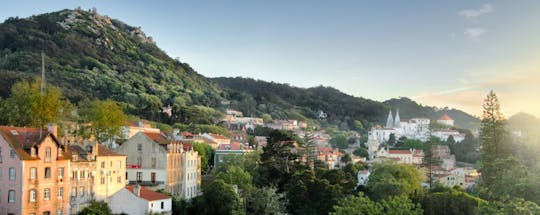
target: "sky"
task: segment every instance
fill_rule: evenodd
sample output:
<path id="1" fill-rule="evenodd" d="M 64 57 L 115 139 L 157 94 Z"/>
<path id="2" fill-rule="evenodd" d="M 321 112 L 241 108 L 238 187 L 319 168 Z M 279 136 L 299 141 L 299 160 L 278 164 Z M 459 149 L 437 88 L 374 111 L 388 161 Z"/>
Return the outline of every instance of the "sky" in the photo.
<path id="1" fill-rule="evenodd" d="M 472 0 L 426 1 L 413 0 L 349 1 L 298 0 L 250 1 L 231 0 L 227 1 L 129 1 L 121 0 L 67 1 L 63 0 L 47 1 L 7 0 L 0 9 L 0 21 L 16 16 L 22 17 L 69 8 L 97 9 L 98 13 L 120 20 L 132 26 L 138 26 L 172 57 L 188 63 L 198 72 L 208 77 L 246 77 L 289 84 L 300 87 L 330 86 L 352 95 L 382 101 L 392 98 L 409 97 L 425 105 L 460 109 L 477 116 L 481 116 L 483 99 L 491 89 L 498 95 L 503 113 L 508 117 L 518 112 L 528 112 L 540 118 L 540 12 L 540 1 L 478 1 Z"/>

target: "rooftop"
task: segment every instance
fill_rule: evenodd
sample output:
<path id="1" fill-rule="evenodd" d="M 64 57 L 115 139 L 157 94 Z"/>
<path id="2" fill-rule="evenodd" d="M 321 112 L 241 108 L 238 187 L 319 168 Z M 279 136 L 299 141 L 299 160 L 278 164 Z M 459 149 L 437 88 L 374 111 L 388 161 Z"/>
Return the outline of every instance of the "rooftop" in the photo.
<path id="1" fill-rule="evenodd" d="M 152 201 L 166 199 L 170 199 L 171 197 L 165 194 L 153 191 L 149 189 L 139 185 L 140 192 L 140 196 L 139 197 L 149 201 Z M 127 188 L 126 189 L 135 194 L 134 191 L 134 187 L 133 185 L 129 185 L 125 187 Z"/>

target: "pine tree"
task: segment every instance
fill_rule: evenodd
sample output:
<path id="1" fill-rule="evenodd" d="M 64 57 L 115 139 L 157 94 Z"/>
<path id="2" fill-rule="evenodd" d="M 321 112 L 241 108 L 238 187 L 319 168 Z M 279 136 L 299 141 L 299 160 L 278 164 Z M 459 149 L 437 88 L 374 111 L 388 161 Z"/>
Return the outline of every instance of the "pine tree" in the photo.
<path id="1" fill-rule="evenodd" d="M 504 172 L 507 172 L 503 161 L 511 156 L 510 148 L 506 140 L 506 132 L 504 127 L 505 119 L 503 115 L 500 111 L 500 105 L 496 95 L 492 90 L 484 100 L 483 109 L 483 115 L 481 123 L 481 132 L 480 136 L 481 144 L 481 168 L 480 170 L 482 174 L 483 186 L 492 192 L 496 190 L 498 185 L 502 180 Z"/>

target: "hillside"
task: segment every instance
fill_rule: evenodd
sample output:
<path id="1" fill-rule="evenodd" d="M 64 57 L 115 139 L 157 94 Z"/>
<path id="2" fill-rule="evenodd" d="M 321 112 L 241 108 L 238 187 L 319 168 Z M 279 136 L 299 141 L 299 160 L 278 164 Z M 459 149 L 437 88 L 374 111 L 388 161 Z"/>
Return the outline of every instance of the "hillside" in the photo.
<path id="1" fill-rule="evenodd" d="M 422 106 L 406 98 L 388 100 L 383 103 L 364 98 L 351 96 L 330 87 L 300 88 L 288 85 L 245 78 L 219 78 L 209 79 L 197 73 L 187 64 L 171 58 L 154 43 L 141 29 L 99 14 L 94 10 L 74 9 L 38 15 L 27 18 L 10 18 L 0 25 L 0 86 L 0 97 L 8 98 L 11 85 L 16 81 L 29 79 L 40 75 L 41 59 L 41 51 L 45 53 L 47 82 L 61 88 L 64 95 L 74 103 L 86 98 L 111 99 L 122 102 L 127 113 L 149 119 L 172 124 L 185 117 L 188 107 L 203 107 L 222 108 L 222 100 L 230 100 L 229 107 L 241 110 L 248 116 L 262 116 L 275 119 L 296 119 L 310 121 L 316 124 L 330 124 L 342 129 L 362 130 L 376 124 L 383 123 L 389 109 L 399 108 L 403 118 L 418 117 L 428 117 L 434 119 L 445 113 L 454 118 L 460 127 L 470 128 L 479 120 L 459 110 L 439 110 L 433 107 Z M 173 118 L 166 118 L 160 113 L 161 108 L 169 105 L 173 106 Z M 325 120 L 318 120 L 320 112 L 326 114 Z"/>
<path id="2" fill-rule="evenodd" d="M 442 116 L 442 115 L 446 114 L 455 120 L 456 127 L 471 129 L 478 128 L 480 124 L 480 119 L 460 110 L 455 109 L 431 107 L 422 105 L 406 97 L 402 97 L 397 99 L 390 99 L 384 102 L 383 103 L 391 107 L 394 112 L 398 108 L 400 112 L 400 117 L 403 119 L 409 119 L 415 117 L 426 117 L 435 120 Z"/>
<path id="3" fill-rule="evenodd" d="M 61 11 L 38 15 L 27 18 L 10 18 L 0 25 L 0 83 L 3 87 L 0 91 L 0 96 L 5 98 L 8 94 L 11 86 L 15 81 L 39 75 L 41 64 L 41 50 L 46 54 L 47 82 L 60 87 L 65 96 L 75 102 L 85 98 L 113 99 L 127 104 L 127 109 L 134 114 L 148 116 L 167 105 L 189 105 L 193 104 L 215 106 L 221 101 L 221 90 L 195 71 L 187 64 L 171 58 L 156 46 L 151 37 L 146 36 L 140 28 L 130 26 L 120 21 L 98 14 L 95 10 L 91 11 L 77 9 Z"/>
<path id="4" fill-rule="evenodd" d="M 211 79 L 221 86 L 230 90 L 229 99 L 235 101 L 231 103 L 231 107 L 239 109 L 249 115 L 258 115 L 266 113 L 270 114 L 275 119 L 283 119 L 290 118 L 297 119 L 303 116 L 314 119 L 318 117 L 319 110 L 327 114 L 327 121 L 344 129 L 355 129 L 355 120 L 360 120 L 365 128 L 373 123 L 380 121 L 388 109 L 385 105 L 379 102 L 368 99 L 351 96 L 330 87 L 323 87 L 301 88 L 290 86 L 290 85 L 238 77 L 236 78 L 217 78 Z"/>
<path id="5" fill-rule="evenodd" d="M 510 117 L 507 121 L 507 125 L 509 129 L 509 131 L 514 132 L 521 132 L 522 135 L 526 137 L 532 137 L 538 139 L 540 136 L 540 119 L 532 115 L 526 113 L 520 112 Z"/>

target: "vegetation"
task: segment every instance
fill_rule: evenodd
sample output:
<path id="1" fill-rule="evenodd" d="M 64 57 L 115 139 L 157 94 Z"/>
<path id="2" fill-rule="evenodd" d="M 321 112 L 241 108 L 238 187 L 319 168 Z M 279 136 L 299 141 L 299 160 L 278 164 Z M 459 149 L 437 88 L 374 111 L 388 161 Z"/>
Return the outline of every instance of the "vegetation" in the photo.
<path id="1" fill-rule="evenodd" d="M 41 79 L 36 79 L 32 81 L 21 81 L 16 83 L 11 89 L 11 96 L 0 103 L 0 121 L 2 124 L 6 124 L 18 126 L 28 126 L 42 128 L 49 123 L 56 123 L 60 116 L 60 111 L 62 108 L 62 104 L 67 102 L 62 99 L 61 90 L 53 86 L 48 86 L 42 94 L 41 89 Z"/>
<path id="2" fill-rule="evenodd" d="M 90 101 L 85 100 L 79 104 L 80 108 L 80 114 L 85 122 L 89 122 L 90 124 L 91 133 L 98 141 L 103 142 L 110 140 L 117 135 L 121 137 L 122 133 L 121 126 L 123 126 L 125 122 L 127 117 L 123 112 L 120 106 L 115 102 L 111 100 L 101 101 L 98 100 Z"/>
<path id="3" fill-rule="evenodd" d="M 370 214 L 380 214 L 403 215 L 420 215 L 424 213 L 420 205 L 415 204 L 409 199 L 403 196 L 399 197 L 393 197 L 379 201 L 373 201 L 361 193 L 360 192 L 357 196 L 353 196 L 342 200 L 334 207 L 334 212 L 329 213 L 332 215 Z"/>
<path id="4" fill-rule="evenodd" d="M 88 206 L 82 210 L 77 214 L 82 215 L 108 215 L 112 214 L 112 212 L 107 203 L 103 201 L 101 201 L 91 200 Z"/>

